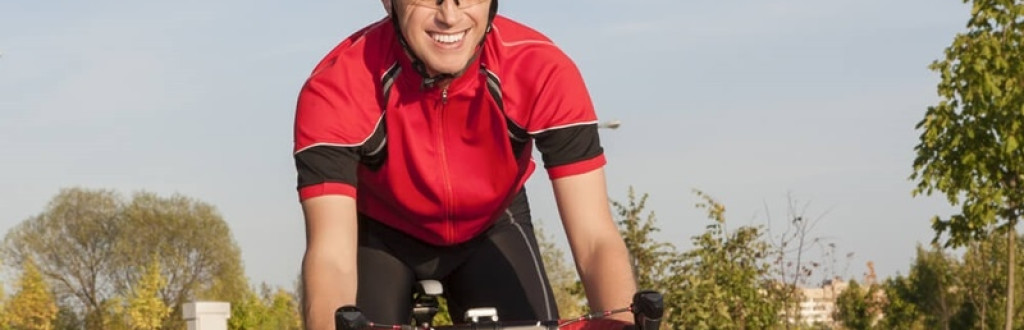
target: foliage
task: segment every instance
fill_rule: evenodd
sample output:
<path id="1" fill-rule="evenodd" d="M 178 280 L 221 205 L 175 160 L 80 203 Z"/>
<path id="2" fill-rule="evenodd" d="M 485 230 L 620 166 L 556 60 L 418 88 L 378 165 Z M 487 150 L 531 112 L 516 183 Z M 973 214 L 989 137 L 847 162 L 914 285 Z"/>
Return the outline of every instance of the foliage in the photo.
<path id="1" fill-rule="evenodd" d="M 673 304 L 682 293 L 678 285 L 678 274 L 673 272 L 676 265 L 680 261 L 679 254 L 673 245 L 657 241 L 653 235 L 661 230 L 656 225 L 656 218 L 654 212 L 646 210 L 647 193 L 637 198 L 634 188 L 630 187 L 628 191 L 626 203 L 613 201 L 612 205 L 616 211 L 617 218 L 616 222 L 631 257 L 631 262 L 638 289 L 645 289 L 654 290 L 662 293 L 666 302 L 663 323 L 670 327 L 678 327 L 681 323 L 683 312 L 680 304 Z M 578 293 L 582 289 L 577 287 Z"/>
<path id="2" fill-rule="evenodd" d="M 911 178 L 918 181 L 914 194 L 943 192 L 952 204 L 962 206 L 960 213 L 946 220 L 935 219 L 933 226 L 939 236 L 944 233 L 951 235 L 946 245 L 960 246 L 989 234 L 988 228 L 1001 218 L 1003 227 L 1012 226 L 1024 209 L 1024 150 L 1020 147 L 1024 136 L 1024 24 L 1018 23 L 1024 13 L 1024 3 L 1005 1 L 979 0 L 973 2 L 972 16 L 967 25 L 968 31 L 957 35 L 945 52 L 945 59 L 933 62 L 930 68 L 941 75 L 938 91 L 941 101 L 927 110 L 925 117 L 916 127 L 922 131 Z"/>
<path id="3" fill-rule="evenodd" d="M 293 294 L 282 288 L 274 289 L 263 283 L 258 294 L 252 289 L 246 290 L 243 298 L 231 306 L 231 317 L 228 321 L 229 329 L 290 330 L 302 329 L 302 322 L 297 299 Z"/>
<path id="4" fill-rule="evenodd" d="M 100 308 L 101 302 L 115 293 L 104 279 L 107 272 L 115 267 L 111 250 L 119 234 L 118 221 L 121 203 L 112 191 L 87 191 L 80 189 L 68 189 L 60 192 L 50 203 L 44 212 L 21 223 L 7 233 L 4 246 L 6 258 L 12 265 L 24 268 L 25 260 L 33 259 L 39 269 L 51 282 L 58 301 L 74 306 L 82 316 Z"/>
<path id="5" fill-rule="evenodd" d="M 958 292 L 961 296 L 962 306 L 960 312 L 956 317 L 955 326 L 959 328 L 978 328 L 995 329 L 1005 327 L 1006 323 L 1005 309 L 1008 302 L 1006 298 L 1002 293 L 1006 291 L 1008 269 L 1005 262 L 1008 252 L 1006 240 L 994 235 L 988 239 L 976 241 L 969 244 L 963 254 L 957 276 L 960 280 L 960 288 Z M 1016 278 L 1014 282 L 1019 291 L 1024 283 L 1024 264 L 1018 260 L 1014 272 Z M 1024 316 L 1019 313 L 1014 313 L 1014 323 L 1020 324 L 1024 322 Z M 1018 299 L 1014 303 L 1014 310 L 1021 311 L 1024 307 L 1024 302 Z M 1018 252 L 1024 247 L 1019 237 L 1016 241 Z"/>
<path id="6" fill-rule="evenodd" d="M 3 323 L 8 324 L 11 328 L 21 330 L 45 330 L 54 329 L 53 322 L 57 318 L 58 308 L 48 285 L 33 260 L 29 259 L 24 262 L 24 269 L 18 281 L 17 291 L 6 304 L 5 319 Z"/>
<path id="7" fill-rule="evenodd" d="M 928 108 L 925 117 L 916 127 L 921 131 L 920 142 L 915 148 L 917 154 L 911 179 L 918 181 L 914 194 L 931 194 L 936 191 L 945 194 L 951 204 L 960 206 L 960 212 L 947 219 L 934 218 L 935 242 L 944 234 L 949 234 L 945 246 L 959 247 L 984 238 L 995 228 L 1010 241 L 1009 246 L 1015 246 L 1016 228 L 1019 219 L 1024 213 L 1024 149 L 1021 145 L 1024 139 L 1024 30 L 1024 4 L 1019 1 L 963 0 L 972 4 L 972 12 L 964 33 L 957 34 L 952 43 L 945 51 L 945 58 L 932 63 L 930 68 L 942 76 L 937 88 L 940 99 L 938 104 Z M 1014 267 L 1007 267 L 1006 320 L 1014 319 Z M 1015 249 L 1009 249 L 1006 264 L 1015 264 Z M 1005 328 L 1011 330 L 1013 322 L 1007 322 Z"/>
<path id="8" fill-rule="evenodd" d="M 165 286 L 167 282 L 161 275 L 160 262 L 154 258 L 149 264 L 146 269 L 146 273 L 134 287 L 134 292 L 131 298 L 128 302 L 128 320 L 131 327 L 138 330 L 154 330 L 159 329 L 171 312 L 171 308 L 167 306 L 159 296 L 159 292 Z"/>
<path id="9" fill-rule="evenodd" d="M 297 302 L 294 296 L 290 293 L 283 289 L 277 289 L 271 294 L 265 294 L 265 300 L 268 304 L 269 309 L 268 314 L 270 319 L 268 323 L 270 329 L 277 329 L 298 330 L 302 328 L 302 323 Z"/>
<path id="10" fill-rule="evenodd" d="M 180 315 L 183 303 L 196 299 L 237 302 L 248 285 L 241 266 L 240 253 L 225 222 L 211 205 L 178 194 L 165 198 L 146 192 L 137 193 L 127 203 L 114 191 L 71 188 L 59 192 L 41 213 L 24 221 L 7 233 L 3 248 L 5 257 L 15 265 L 23 265 L 25 260 L 34 259 L 47 282 L 51 285 L 61 308 L 74 314 L 61 317 L 63 324 L 73 324 L 80 320 L 88 328 L 110 328 L 125 320 L 124 302 L 135 293 L 133 287 L 147 275 L 147 266 L 154 255 L 159 261 L 160 277 L 167 281 L 157 293 L 165 305 L 172 308 L 172 315 Z M 161 328 L 184 328 L 182 318 L 168 317 Z"/>
<path id="11" fill-rule="evenodd" d="M 228 321 L 228 328 L 232 330 L 253 329 L 261 329 L 261 325 L 265 323 L 268 315 L 267 308 L 259 296 L 251 290 L 246 290 L 244 297 L 231 304 L 231 316 Z"/>
<path id="12" fill-rule="evenodd" d="M 148 192 L 141 192 L 134 195 L 131 201 L 123 210 L 125 224 L 124 233 L 115 248 L 120 268 L 111 275 L 118 292 L 126 292 L 125 284 L 136 283 L 145 271 L 145 266 L 151 255 L 156 255 L 161 264 L 162 276 L 170 280 L 159 292 L 169 306 L 175 306 L 175 314 L 180 314 L 181 305 L 191 300 L 208 300 L 237 301 L 248 284 L 241 265 L 240 251 L 232 238 L 230 230 L 213 206 L 181 195 L 175 195 L 165 198 Z M 178 317 L 171 321 L 181 321 Z"/>
<path id="13" fill-rule="evenodd" d="M 884 317 L 880 322 L 879 327 L 885 329 L 908 329 L 921 330 L 925 329 L 923 318 L 923 314 L 919 311 L 915 302 L 916 294 L 910 279 L 900 275 L 895 276 L 897 277 L 887 279 L 882 287 L 886 299 L 883 305 L 883 313 Z"/>
<path id="14" fill-rule="evenodd" d="M 936 245 L 929 249 L 919 246 L 908 276 L 899 275 L 885 281 L 883 288 L 887 302 L 882 307 L 884 316 L 879 326 L 887 329 L 996 329 L 1007 326 L 1004 310 L 1007 303 L 1005 292 L 1007 270 L 1005 260 L 1008 252 L 1006 241 L 998 236 L 991 236 L 987 239 L 972 241 L 963 252 L 960 258 L 945 252 Z M 1017 286 L 1024 282 L 1024 263 L 1017 262 Z M 1024 322 L 1024 316 L 1016 313 L 1014 324 Z M 1024 304 L 1017 300 L 1014 309 L 1019 310 L 1024 309 Z M 1023 248 L 1018 238 L 1018 249 Z"/>
<path id="15" fill-rule="evenodd" d="M 432 321 L 432 324 L 441 326 L 446 325 L 452 325 L 453 321 L 451 315 L 450 315 L 446 298 L 442 297 L 438 297 L 439 308 L 437 313 Z"/>
<path id="16" fill-rule="evenodd" d="M 695 248 L 680 255 L 678 262 L 671 267 L 675 274 L 669 283 L 674 287 L 667 299 L 667 304 L 680 312 L 672 316 L 674 327 L 691 328 L 765 328 L 778 324 L 781 310 L 781 303 L 769 295 L 768 291 L 774 284 L 768 277 L 771 266 L 765 259 L 770 247 L 764 238 L 760 227 L 742 226 L 732 231 L 726 229 L 725 206 L 698 190 L 696 195 L 703 200 L 696 207 L 707 210 L 711 223 L 703 234 L 692 238 Z"/>
<path id="17" fill-rule="evenodd" d="M 636 280 L 638 289 L 660 289 L 664 288 L 663 282 L 671 275 L 669 271 L 676 253 L 674 248 L 671 244 L 658 241 L 652 236 L 660 230 L 656 225 L 656 220 L 654 212 L 649 212 L 645 218 L 643 215 L 648 197 L 647 193 L 637 199 L 634 189 L 630 187 L 628 191 L 628 201 L 626 205 L 612 200 L 612 205 L 616 209 L 618 217 L 617 221 L 620 231 L 631 257 L 631 262 Z"/>
<path id="18" fill-rule="evenodd" d="M 860 330 L 873 329 L 879 319 L 882 315 L 882 290 L 877 284 L 870 284 L 863 288 L 858 282 L 850 280 L 848 287 L 839 294 L 836 301 L 836 308 L 834 319 L 848 329 L 855 329 Z"/>

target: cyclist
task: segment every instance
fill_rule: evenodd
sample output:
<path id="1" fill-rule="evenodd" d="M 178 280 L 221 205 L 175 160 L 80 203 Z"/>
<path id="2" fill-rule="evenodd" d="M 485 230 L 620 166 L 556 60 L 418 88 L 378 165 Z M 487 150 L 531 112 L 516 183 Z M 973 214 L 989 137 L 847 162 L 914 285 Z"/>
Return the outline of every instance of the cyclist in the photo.
<path id="1" fill-rule="evenodd" d="M 610 215 L 603 168 L 605 161 L 599 139 L 595 112 L 581 76 L 573 62 L 542 34 L 497 14 L 497 0 L 381 0 L 389 16 L 347 37 L 317 65 L 300 92 L 296 111 L 294 155 L 298 176 L 298 189 L 306 224 L 307 244 L 303 262 L 304 316 L 308 329 L 333 329 L 333 310 L 343 305 L 356 304 L 375 322 L 398 324 L 409 320 L 411 293 L 417 279 L 439 279 L 444 284 L 451 314 L 458 316 L 471 307 L 496 307 L 501 320 L 555 320 L 558 315 L 533 234 L 524 183 L 534 170 L 532 147 L 538 148 L 551 181 L 565 231 L 592 310 L 608 310 L 629 305 L 635 287 L 626 249 Z M 630 315 L 617 315 L 624 323 L 631 323 Z"/>

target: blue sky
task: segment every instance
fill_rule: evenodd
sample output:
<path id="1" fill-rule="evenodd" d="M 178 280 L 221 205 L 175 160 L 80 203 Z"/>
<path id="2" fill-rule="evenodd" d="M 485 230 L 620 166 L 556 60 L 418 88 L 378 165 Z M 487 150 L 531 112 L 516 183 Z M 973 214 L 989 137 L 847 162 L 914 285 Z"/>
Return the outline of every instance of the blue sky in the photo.
<path id="1" fill-rule="evenodd" d="M 584 75 L 601 118 L 622 120 L 620 130 L 604 132 L 611 198 L 624 201 L 628 186 L 651 195 L 648 207 L 657 213 L 662 238 L 684 249 L 706 223 L 691 189 L 701 189 L 725 203 L 732 226 L 756 224 L 782 228 L 790 195 L 805 217 L 821 219 L 811 235 L 829 239 L 840 253 L 854 252 L 854 259 L 836 261 L 836 274 L 860 278 L 871 260 L 881 277 L 907 271 L 917 243 L 932 239 L 929 217 L 952 211 L 942 198 L 911 198 L 910 171 L 918 136 L 914 128 L 928 106 L 937 102 L 936 75 L 927 69 L 965 24 L 970 9 L 960 1 L 784 0 L 696 2 L 649 0 L 627 2 L 602 0 L 564 1 L 515 0 L 502 2 L 502 13 L 546 33 L 574 59 Z M 0 148 L 7 156 L 0 164 L 0 232 L 39 212 L 63 186 L 116 189 L 126 195 L 138 190 L 184 194 L 216 205 L 232 229 L 252 281 L 291 286 L 298 273 L 304 241 L 301 214 L 294 189 L 291 129 L 296 93 L 315 63 L 344 37 L 384 15 L 378 1 L 318 1 L 242 0 L 150 2 L 101 0 L 85 2 L 53 0 L 0 2 Z M 546 175 L 541 171 L 528 183 L 535 216 L 551 234 L 562 235 Z"/>

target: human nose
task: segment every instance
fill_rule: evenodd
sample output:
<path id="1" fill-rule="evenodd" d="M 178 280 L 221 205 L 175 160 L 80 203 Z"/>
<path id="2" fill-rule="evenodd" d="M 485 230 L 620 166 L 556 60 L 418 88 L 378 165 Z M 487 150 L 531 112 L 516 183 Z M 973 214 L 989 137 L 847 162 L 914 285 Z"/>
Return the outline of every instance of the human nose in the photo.
<path id="1" fill-rule="evenodd" d="M 456 24 L 458 20 L 461 15 L 459 15 L 459 0 L 450 0 L 446 1 L 442 0 L 438 6 L 437 21 L 444 24 L 448 26 L 452 26 Z"/>

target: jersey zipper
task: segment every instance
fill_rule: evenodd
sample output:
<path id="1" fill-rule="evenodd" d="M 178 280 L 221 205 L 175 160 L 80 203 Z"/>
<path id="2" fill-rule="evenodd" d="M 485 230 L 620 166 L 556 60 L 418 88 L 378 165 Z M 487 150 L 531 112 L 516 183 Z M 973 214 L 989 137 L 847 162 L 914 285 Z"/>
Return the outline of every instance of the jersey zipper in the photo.
<path id="1" fill-rule="evenodd" d="M 444 220 L 446 229 L 446 242 L 453 242 L 455 234 L 454 223 L 452 219 L 454 204 L 453 198 L 454 195 L 448 163 L 444 137 L 445 133 L 445 117 L 446 107 L 448 100 L 448 89 L 446 87 L 441 90 L 441 105 L 438 114 L 438 143 L 440 152 L 441 164 L 441 174 L 445 189 L 446 197 L 442 204 L 444 211 Z"/>

